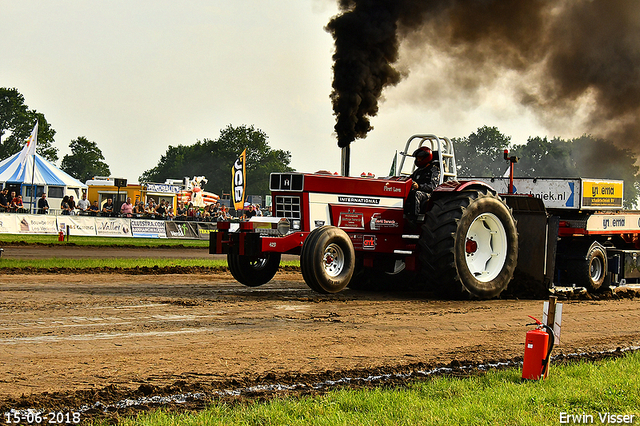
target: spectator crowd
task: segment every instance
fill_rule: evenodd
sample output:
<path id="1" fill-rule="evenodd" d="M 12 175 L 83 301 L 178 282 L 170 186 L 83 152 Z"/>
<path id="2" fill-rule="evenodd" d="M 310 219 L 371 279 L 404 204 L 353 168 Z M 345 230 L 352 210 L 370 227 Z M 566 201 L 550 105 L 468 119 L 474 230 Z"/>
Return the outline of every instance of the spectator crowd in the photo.
<path id="1" fill-rule="evenodd" d="M 81 199 L 76 201 L 74 196 L 66 195 L 63 198 L 57 211 L 49 205 L 46 193 L 41 193 L 36 204 L 36 214 L 48 214 L 54 211 L 63 215 L 140 218 L 186 221 L 198 221 L 211 222 L 226 221 L 233 218 L 228 208 L 219 202 L 202 207 L 194 206 L 193 202 L 185 203 L 178 201 L 175 212 L 171 202 L 161 198 L 157 204 L 153 197 L 149 197 L 147 204 L 140 200 L 132 202 L 131 197 L 127 197 L 126 201 L 117 208 L 112 198 L 107 198 L 100 207 L 98 200 L 88 201 L 86 193 L 83 193 Z M 0 212 L 29 213 L 23 203 L 22 196 L 5 188 L 0 193 Z M 248 220 L 255 216 L 271 216 L 271 209 L 263 211 L 259 205 L 250 204 L 237 216 L 242 220 Z"/>
<path id="2" fill-rule="evenodd" d="M 4 188 L 0 193 L 0 211 L 11 212 L 23 213 L 27 212 L 23 204 L 22 195 L 16 195 L 16 191 L 11 191 L 9 194 L 9 188 Z"/>

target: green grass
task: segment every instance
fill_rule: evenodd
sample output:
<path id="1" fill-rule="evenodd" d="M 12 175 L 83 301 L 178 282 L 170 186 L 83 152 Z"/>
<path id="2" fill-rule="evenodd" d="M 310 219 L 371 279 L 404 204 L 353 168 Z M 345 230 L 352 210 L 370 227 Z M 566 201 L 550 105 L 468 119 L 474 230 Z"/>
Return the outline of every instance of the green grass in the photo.
<path id="1" fill-rule="evenodd" d="M 635 415 L 633 424 L 640 424 L 640 352 L 622 358 L 594 363 L 588 362 L 552 367 L 547 381 L 521 382 L 519 369 L 489 372 L 485 375 L 468 378 L 437 378 L 409 383 L 406 387 L 368 390 L 339 390 L 330 392 L 324 396 L 282 399 L 233 405 L 218 403 L 199 413 L 176 414 L 159 410 L 123 420 L 118 424 L 159 426 L 170 425 L 497 425 L 559 425 L 561 413 L 593 415 L 593 424 L 600 424 L 599 413 Z"/>
<path id="2" fill-rule="evenodd" d="M 172 239 L 167 238 L 163 239 L 139 238 L 127 237 L 105 237 L 83 236 L 70 236 L 68 243 L 83 246 L 133 246 L 146 247 L 169 246 L 202 247 L 208 247 L 208 240 Z M 51 244 L 65 244 L 58 242 L 58 235 L 35 235 L 13 234 L 0 234 L 0 246 L 4 243 Z"/>
<path id="3" fill-rule="evenodd" d="M 161 267 L 181 266 L 184 267 L 205 267 L 217 269 L 227 267 L 227 263 L 226 259 L 185 259 L 160 258 L 110 258 L 106 259 L 100 258 L 76 259 L 59 258 L 34 259 L 14 259 L 0 258 L 0 268 L 39 268 L 43 269 L 58 268 L 100 268 L 105 267 L 112 268 Z M 299 267 L 299 261 L 281 261 L 281 267 Z"/>
<path id="4" fill-rule="evenodd" d="M 226 267 L 228 263 L 223 259 L 187 259 L 153 258 L 112 258 L 106 259 L 98 258 L 78 259 L 58 258 L 35 259 L 0 259 L 0 267 L 5 268 L 97 268 L 105 267 L 118 268 L 152 267 L 156 266 L 160 267 L 179 266 L 187 267 L 191 266 L 217 268 Z"/>

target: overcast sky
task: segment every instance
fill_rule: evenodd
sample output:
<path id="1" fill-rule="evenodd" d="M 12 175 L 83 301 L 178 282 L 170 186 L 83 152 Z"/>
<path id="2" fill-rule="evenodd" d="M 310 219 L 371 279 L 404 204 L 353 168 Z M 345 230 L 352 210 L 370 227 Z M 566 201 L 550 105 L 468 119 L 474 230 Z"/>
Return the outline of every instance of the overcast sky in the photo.
<path id="1" fill-rule="evenodd" d="M 226 125 L 253 125 L 267 133 L 271 148 L 291 151 L 292 165 L 298 171 L 340 170 L 340 154 L 333 131 L 335 121 L 329 96 L 331 91 L 333 39 L 323 28 L 339 10 L 332 0 L 237 0 L 233 1 L 203 0 L 174 1 L 0 0 L 0 87 L 17 88 L 28 107 L 44 114 L 56 132 L 55 143 L 61 158 L 69 152 L 69 142 L 82 135 L 97 143 L 114 175 L 135 182 L 144 171 L 154 167 L 170 145 L 189 145 L 205 138 L 215 139 Z M 352 144 L 351 175 L 364 171 L 384 176 L 388 173 L 395 150 L 401 150 L 410 134 L 427 132 L 452 137 L 465 137 L 482 125 L 496 126 L 516 142 L 524 143 L 529 135 L 546 136 L 546 131 L 497 84 L 471 105 L 458 98 L 446 103 L 441 92 L 434 100 L 425 95 L 416 102 L 414 86 L 429 73 L 431 63 L 426 57 L 424 65 L 409 69 L 409 78 L 387 91 L 368 138 Z"/>

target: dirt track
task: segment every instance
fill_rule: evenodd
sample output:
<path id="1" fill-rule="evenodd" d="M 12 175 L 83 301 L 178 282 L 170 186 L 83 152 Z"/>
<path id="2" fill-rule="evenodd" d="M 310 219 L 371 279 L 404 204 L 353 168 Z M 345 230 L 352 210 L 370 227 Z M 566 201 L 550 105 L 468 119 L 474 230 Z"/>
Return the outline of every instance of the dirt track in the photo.
<path id="1" fill-rule="evenodd" d="M 542 301 L 497 300 L 464 302 L 432 300 L 426 294 L 357 292 L 349 290 L 336 295 L 318 295 L 307 288 L 298 272 L 278 273 L 274 281 L 257 289 L 238 285 L 229 274 L 151 275 L 103 274 L 7 275 L 0 278 L 0 409 L 59 403 L 74 391 L 95 390 L 69 399 L 78 403 L 90 403 L 93 398 L 109 399 L 109 394 L 97 392 L 114 384 L 119 398 L 127 389 L 154 392 L 167 385 L 174 389 L 213 389 L 233 385 L 292 380 L 297 377 L 337 377 L 350 370 L 370 372 L 449 364 L 510 359 L 522 356 L 528 315 L 541 316 Z M 565 301 L 561 343 L 553 354 L 601 350 L 640 345 L 640 302 L 636 299 L 596 301 Z M 42 393 L 61 392 L 55 399 Z M 20 395 L 33 395 L 20 401 Z"/>

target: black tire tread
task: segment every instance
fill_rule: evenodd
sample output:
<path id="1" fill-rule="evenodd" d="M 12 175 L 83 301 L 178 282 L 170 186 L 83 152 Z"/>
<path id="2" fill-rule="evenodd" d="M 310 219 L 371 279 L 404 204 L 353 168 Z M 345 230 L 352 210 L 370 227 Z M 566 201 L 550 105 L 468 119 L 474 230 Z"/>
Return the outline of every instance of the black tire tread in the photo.
<path id="1" fill-rule="evenodd" d="M 270 281 L 277 272 L 279 268 L 281 257 L 281 253 L 270 253 L 261 259 L 267 259 L 267 264 L 258 269 L 253 267 L 250 263 L 255 259 L 248 256 L 240 255 L 230 253 L 227 255 L 228 267 L 233 277 L 242 284 L 251 287 L 256 287 L 264 284 Z"/>
<path id="2" fill-rule="evenodd" d="M 502 200 L 494 194 L 485 189 L 478 189 L 459 192 L 434 200 L 433 208 L 426 214 L 419 243 L 420 252 L 419 258 L 423 274 L 436 290 L 445 296 L 457 298 L 471 295 L 480 298 L 490 298 L 499 295 L 507 286 L 513 275 L 517 261 L 517 234 L 510 210 Z M 506 282 L 497 282 L 498 288 L 492 289 L 470 290 L 464 283 L 459 271 L 455 253 L 456 247 L 456 236 L 460 222 L 468 209 L 473 205 L 477 208 L 486 205 L 499 209 L 503 208 L 494 203 L 499 203 L 508 211 L 511 218 L 507 232 L 512 231 L 511 239 L 509 243 L 512 248 L 509 252 L 501 273 L 501 280 L 506 275 Z"/>
<path id="3" fill-rule="evenodd" d="M 349 237 L 342 229 L 332 226 L 323 226 L 314 230 L 308 235 L 303 244 L 300 257 L 300 264 L 304 279 L 308 286 L 315 291 L 321 293 L 335 293 L 340 291 L 345 288 L 351 279 L 355 266 L 355 253 Z M 336 279 L 330 279 L 326 274 L 320 262 L 326 246 L 334 242 L 338 243 L 341 247 L 345 256 L 345 268 L 336 284 Z"/>
<path id="4" fill-rule="evenodd" d="M 572 259 L 567 262 L 567 271 L 569 276 L 573 277 L 577 286 L 583 287 L 592 293 L 596 293 L 609 287 L 609 282 L 607 268 L 607 258 L 606 249 L 595 243 L 588 248 L 588 249 L 584 259 Z M 590 259 L 592 254 L 598 252 L 603 261 L 604 274 L 600 282 L 593 282 L 590 272 Z"/>
<path id="5" fill-rule="evenodd" d="M 300 258 L 300 266 L 304 281 L 313 290 L 317 292 L 323 292 L 321 287 L 318 286 L 313 276 L 313 266 L 312 259 L 308 253 L 310 247 L 314 247 L 317 239 L 322 231 L 320 231 L 330 225 L 325 225 L 312 230 L 305 240 L 301 249 Z"/>

